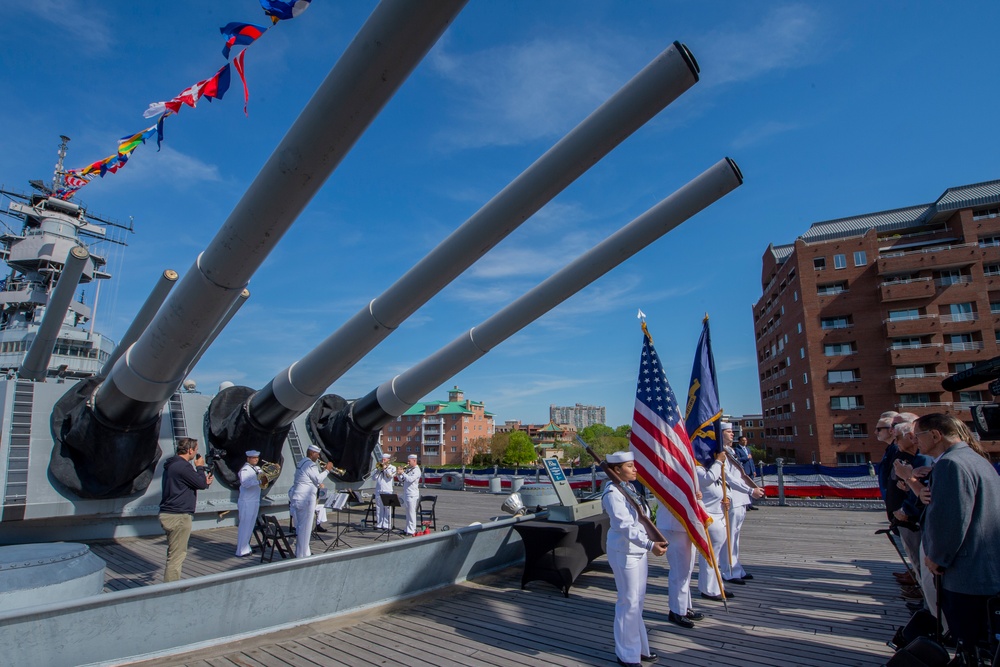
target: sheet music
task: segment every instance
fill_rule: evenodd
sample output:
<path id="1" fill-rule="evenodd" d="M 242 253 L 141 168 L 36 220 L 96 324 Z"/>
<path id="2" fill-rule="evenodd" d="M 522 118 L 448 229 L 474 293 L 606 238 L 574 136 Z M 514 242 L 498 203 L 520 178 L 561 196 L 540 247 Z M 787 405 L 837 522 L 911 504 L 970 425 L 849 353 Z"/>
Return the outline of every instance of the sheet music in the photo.
<path id="1" fill-rule="evenodd" d="M 338 493 L 331 495 L 327 500 L 325 504 L 327 507 L 336 510 L 341 510 L 346 506 L 349 496 L 349 494 L 345 492 L 338 492 Z"/>

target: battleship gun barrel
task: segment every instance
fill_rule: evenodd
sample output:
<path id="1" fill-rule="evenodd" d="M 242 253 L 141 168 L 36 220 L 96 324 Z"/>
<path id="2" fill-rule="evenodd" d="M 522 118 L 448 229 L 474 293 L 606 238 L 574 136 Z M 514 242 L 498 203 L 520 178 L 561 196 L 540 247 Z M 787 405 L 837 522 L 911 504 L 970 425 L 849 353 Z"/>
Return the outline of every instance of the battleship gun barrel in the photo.
<path id="1" fill-rule="evenodd" d="M 463 7 L 467 0 L 442 0 L 432 3 L 419 3 L 408 0 L 382 0 L 277 147 L 206 250 L 196 260 L 130 350 L 120 358 L 94 396 L 94 410 L 106 421 L 124 428 L 155 420 L 165 402 L 181 383 L 188 367 L 246 286 L 249 279 L 345 155 Z"/>
<path id="2" fill-rule="evenodd" d="M 100 376 L 106 377 L 122 354 L 135 342 L 148 325 L 166 298 L 178 278 L 177 272 L 169 269 L 163 272 L 138 313 L 123 336 L 100 372 Z"/>
<path id="3" fill-rule="evenodd" d="M 20 377 L 33 380 L 42 380 L 46 377 L 48 365 L 62 324 L 71 301 L 90 256 L 89 250 L 78 245 L 71 248 L 56 284 L 53 290 L 37 333 L 30 347 L 27 351 L 19 372 Z"/>
<path id="4" fill-rule="evenodd" d="M 687 47 L 676 41 L 514 180 L 396 282 L 298 362 L 278 374 L 265 388 L 251 396 L 248 411 L 254 422 L 269 430 L 284 426 L 308 409 L 323 392 L 428 300 L 634 132 L 698 81 L 699 67 Z"/>
<path id="5" fill-rule="evenodd" d="M 352 420 L 360 431 L 374 432 L 408 409 L 436 387 L 483 356 L 494 347 L 667 233 L 687 219 L 742 184 L 742 174 L 734 161 L 724 158 L 676 192 L 485 321 L 429 357 L 354 403 L 351 410 Z"/>

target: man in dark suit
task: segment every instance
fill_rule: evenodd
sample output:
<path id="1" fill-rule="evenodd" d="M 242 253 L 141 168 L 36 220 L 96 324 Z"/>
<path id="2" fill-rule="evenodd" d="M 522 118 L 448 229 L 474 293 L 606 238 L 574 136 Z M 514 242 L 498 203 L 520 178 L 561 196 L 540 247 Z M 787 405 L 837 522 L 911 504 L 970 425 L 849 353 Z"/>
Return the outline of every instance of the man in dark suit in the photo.
<path id="1" fill-rule="evenodd" d="M 921 452 L 935 459 L 929 491 L 923 493 L 927 503 L 922 534 L 923 545 L 926 553 L 924 564 L 933 574 L 941 576 L 941 597 L 939 602 L 952 632 L 967 649 L 987 637 L 987 600 L 1000 592 L 1000 477 L 984 456 L 976 450 L 979 444 L 966 442 L 973 439 L 962 422 L 948 415 L 938 413 L 923 416 L 916 421 L 914 431 Z"/>

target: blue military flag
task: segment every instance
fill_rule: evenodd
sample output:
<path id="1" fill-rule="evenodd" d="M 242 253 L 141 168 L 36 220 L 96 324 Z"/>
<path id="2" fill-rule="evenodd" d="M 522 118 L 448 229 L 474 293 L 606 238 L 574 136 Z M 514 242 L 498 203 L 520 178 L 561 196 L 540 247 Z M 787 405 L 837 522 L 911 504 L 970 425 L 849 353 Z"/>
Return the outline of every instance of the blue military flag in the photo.
<path id="1" fill-rule="evenodd" d="M 708 316 L 706 315 L 703 321 L 703 328 L 696 350 L 688 393 L 685 415 L 686 428 L 696 460 L 706 467 L 710 464 L 716 453 L 721 451 L 721 438 L 718 429 L 722 414 L 719 397 L 714 361 L 711 346 Z"/>

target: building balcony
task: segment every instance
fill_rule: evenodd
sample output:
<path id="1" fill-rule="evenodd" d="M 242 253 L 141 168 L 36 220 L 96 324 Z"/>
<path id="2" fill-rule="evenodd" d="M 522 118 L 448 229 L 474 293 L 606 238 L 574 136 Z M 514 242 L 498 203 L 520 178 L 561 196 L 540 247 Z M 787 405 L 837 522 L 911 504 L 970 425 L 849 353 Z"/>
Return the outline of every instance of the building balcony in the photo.
<path id="1" fill-rule="evenodd" d="M 888 302 L 905 300 L 929 298 L 935 296 L 936 290 L 933 280 L 929 277 L 906 280 L 884 282 L 879 286 L 881 302 Z M 1000 289 L 1000 281 L 998 281 L 998 289 Z"/>
<path id="2" fill-rule="evenodd" d="M 972 342 L 952 343 L 945 343 L 944 348 L 945 352 L 972 352 L 976 353 L 981 352 L 984 348 L 984 341 L 970 341 Z"/>
<path id="3" fill-rule="evenodd" d="M 925 363 L 933 363 L 941 360 L 943 349 L 942 343 L 931 343 L 912 347 L 890 348 L 888 351 L 891 365 L 897 366 L 902 365 L 915 365 Z"/>
<path id="4" fill-rule="evenodd" d="M 921 375 L 906 375 L 902 376 L 898 375 L 893 377 L 894 385 L 894 391 L 899 394 L 936 393 L 943 391 L 941 385 L 942 380 L 949 375 L 946 373 L 930 373 Z"/>
<path id="5" fill-rule="evenodd" d="M 940 330 L 938 324 L 938 315 L 931 314 L 905 319 L 890 319 L 884 320 L 884 324 L 887 337 L 892 338 L 907 336 L 920 336 L 936 333 Z"/>
<path id="6" fill-rule="evenodd" d="M 922 411 L 929 412 L 938 412 L 951 415 L 963 420 L 967 420 L 971 418 L 971 408 L 977 405 L 990 404 L 981 402 L 929 402 L 925 403 L 896 403 L 897 411 L 904 412 Z"/>
<path id="7" fill-rule="evenodd" d="M 982 261 L 983 253 L 977 242 L 968 244 L 950 245 L 939 246 L 906 252 L 888 252 L 880 255 L 878 259 L 878 270 L 880 275 L 946 268 L 958 268 L 971 265 Z"/>

